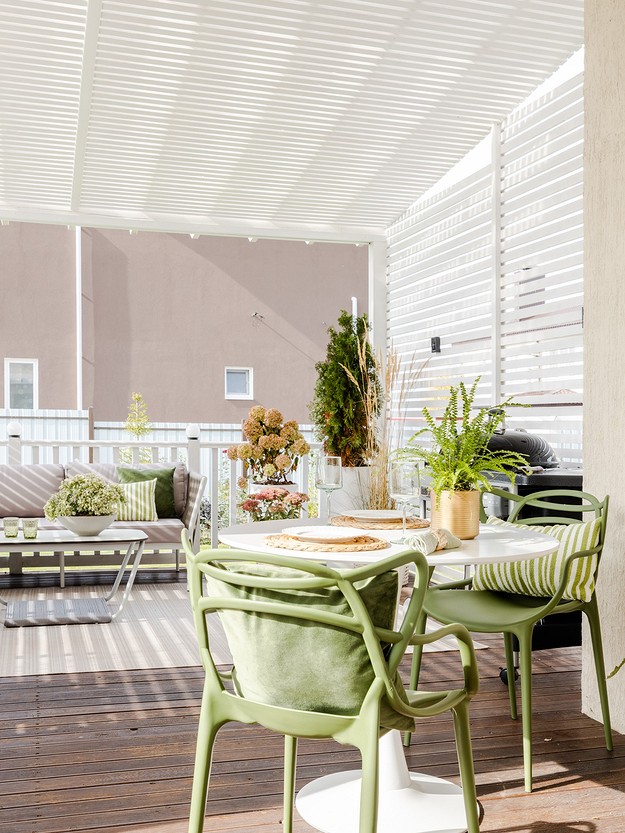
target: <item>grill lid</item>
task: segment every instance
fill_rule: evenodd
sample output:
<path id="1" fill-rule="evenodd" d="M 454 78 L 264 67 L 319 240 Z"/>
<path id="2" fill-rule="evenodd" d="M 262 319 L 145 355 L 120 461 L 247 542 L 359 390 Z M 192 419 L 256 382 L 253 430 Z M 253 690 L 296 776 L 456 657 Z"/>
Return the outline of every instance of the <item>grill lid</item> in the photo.
<path id="1" fill-rule="evenodd" d="M 529 466 L 539 466 L 543 468 L 553 468 L 558 466 L 558 461 L 555 453 L 547 441 L 541 437 L 530 433 L 524 430 L 510 429 L 498 429 L 488 442 L 488 449 L 492 451 L 501 450 L 517 452 L 526 458 Z"/>

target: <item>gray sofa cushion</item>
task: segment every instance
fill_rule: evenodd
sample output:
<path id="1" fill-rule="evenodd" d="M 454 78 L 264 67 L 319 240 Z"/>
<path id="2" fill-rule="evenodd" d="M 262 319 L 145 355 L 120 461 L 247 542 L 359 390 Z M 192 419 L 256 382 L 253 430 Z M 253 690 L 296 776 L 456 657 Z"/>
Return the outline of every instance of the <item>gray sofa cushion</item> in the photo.
<path id="1" fill-rule="evenodd" d="M 155 522 L 139 521 L 116 521 L 111 525 L 111 529 L 120 528 L 128 528 L 141 530 L 147 534 L 148 538 L 145 545 L 149 547 L 150 543 L 167 544 L 171 544 L 173 548 L 181 548 L 181 535 L 185 525 L 178 519 L 172 519 L 166 518 Z"/>
<path id="2" fill-rule="evenodd" d="M 91 474 L 96 474 L 111 482 L 119 482 L 115 465 L 107 463 L 85 463 L 78 461 L 71 461 L 65 465 L 65 477 L 68 479 L 78 475 Z"/>
<path id="3" fill-rule="evenodd" d="M 58 490 L 64 480 L 64 467 L 59 464 L 26 464 L 24 465 L 0 465 L 0 517 L 14 516 L 23 517 L 41 517 L 44 513 L 44 506 L 50 496 Z"/>
<path id="4" fill-rule="evenodd" d="M 188 483 L 188 473 L 185 463 L 149 463 L 151 464 L 124 465 L 125 468 L 145 469 L 168 468 L 175 466 L 174 477 L 174 501 L 176 513 L 181 518 L 186 507 Z M 65 465 L 65 476 L 69 478 L 79 474 L 95 473 L 112 482 L 119 482 L 116 464 L 98 463 L 90 464 L 77 461 L 73 461 Z"/>

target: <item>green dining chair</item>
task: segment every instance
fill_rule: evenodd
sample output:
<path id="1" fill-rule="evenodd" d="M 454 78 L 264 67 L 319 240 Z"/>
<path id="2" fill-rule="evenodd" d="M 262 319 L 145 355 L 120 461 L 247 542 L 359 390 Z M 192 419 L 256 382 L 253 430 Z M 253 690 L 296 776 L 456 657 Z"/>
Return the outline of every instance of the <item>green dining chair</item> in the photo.
<path id="1" fill-rule="evenodd" d="M 205 680 L 199 722 L 189 825 L 190 833 L 202 833 L 205 815 L 213 746 L 218 729 L 229 721 L 259 724 L 285 737 L 283 833 L 292 833 L 297 738 L 330 738 L 359 748 L 362 762 L 359 833 L 375 833 L 377 826 L 378 778 L 378 739 L 390 729 L 414 728 L 414 719 L 452 712 L 469 833 L 479 833 L 468 707 L 478 688 L 477 665 L 470 635 L 463 626 L 451 625 L 431 635 L 413 636 L 427 585 L 429 571 L 424 557 L 417 553 L 404 553 L 369 565 L 342 571 L 300 558 L 223 549 L 193 551 L 184 532 L 183 544 L 186 554 L 190 595 Z M 464 677 L 464 687 L 445 691 L 419 692 L 404 689 L 397 668 L 411 640 L 421 646 L 447 633 L 457 637 Z M 234 660 L 231 671 L 218 670 L 211 654 L 209 614 L 218 612 Z M 416 571 L 415 589 L 399 628 L 393 628 L 398 595 L 398 570 L 410 563 Z"/>
<path id="2" fill-rule="evenodd" d="M 585 614 L 589 623 L 603 722 L 606 748 L 610 751 L 613 747 L 599 614 L 595 591 L 596 575 L 605 537 L 609 498 L 599 500 L 590 494 L 573 490 L 548 490 L 522 497 L 494 487 L 491 492 L 514 503 L 508 522 L 489 517 L 487 524 L 517 528 L 543 527 L 540 531 L 557 538 L 560 543 L 556 553 L 532 560 L 478 566 L 472 579 L 432 586 L 428 588 L 416 632 L 423 633 L 428 616 L 439 622 L 461 622 L 472 633 L 503 633 L 511 716 L 517 720 L 517 712 L 513 636 L 518 640 L 521 687 L 521 704 L 525 791 L 532 792 L 532 635 L 536 623 L 547 616 L 579 610 Z M 421 648 L 415 648 L 409 685 L 417 687 L 421 658 Z M 403 737 L 406 745 L 410 742 L 410 732 Z"/>

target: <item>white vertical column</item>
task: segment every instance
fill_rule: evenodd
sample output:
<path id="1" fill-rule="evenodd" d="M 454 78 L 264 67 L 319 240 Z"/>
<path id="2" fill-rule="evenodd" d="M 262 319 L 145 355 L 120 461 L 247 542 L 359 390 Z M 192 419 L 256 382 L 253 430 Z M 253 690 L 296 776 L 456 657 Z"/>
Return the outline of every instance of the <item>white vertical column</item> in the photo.
<path id="1" fill-rule="evenodd" d="M 387 241 L 374 241 L 369 244 L 369 281 L 368 302 L 369 312 L 368 316 L 372 333 L 372 345 L 375 353 L 383 358 L 386 356 L 388 323 L 387 318 L 387 291 L 386 286 L 387 264 Z"/>
<path id="2" fill-rule="evenodd" d="M 502 400 L 501 371 L 501 313 L 502 241 L 501 204 L 501 122 L 495 122 L 491 130 L 491 192 L 492 234 L 492 330 L 491 340 L 492 399 L 494 405 Z"/>
<path id="3" fill-rule="evenodd" d="M 81 226 L 76 226 L 75 231 L 75 318 L 76 340 L 75 348 L 76 358 L 76 410 L 82 410 L 83 404 L 83 332 L 82 299 L 82 265 Z"/>

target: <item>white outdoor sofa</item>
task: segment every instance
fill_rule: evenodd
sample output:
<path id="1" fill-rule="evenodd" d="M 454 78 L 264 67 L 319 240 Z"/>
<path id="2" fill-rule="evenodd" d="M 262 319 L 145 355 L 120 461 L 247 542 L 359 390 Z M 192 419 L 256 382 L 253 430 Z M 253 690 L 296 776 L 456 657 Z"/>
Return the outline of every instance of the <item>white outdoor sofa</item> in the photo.
<path id="1" fill-rule="evenodd" d="M 116 464 L 71 462 L 66 464 L 44 463 L 0 465 L 0 517 L 39 518 L 40 528 L 59 528 L 57 523 L 45 519 L 44 506 L 51 495 L 56 492 L 64 479 L 78 474 L 95 473 L 113 482 L 119 482 Z M 137 469 L 174 468 L 173 489 L 175 517 L 160 518 L 156 521 L 115 521 L 112 526 L 140 529 L 148 535 L 144 551 L 143 564 L 162 563 L 167 560 L 175 559 L 176 570 L 180 569 L 181 535 L 185 528 L 195 548 L 199 547 L 199 522 L 200 504 L 206 485 L 206 478 L 188 470 L 183 463 L 153 463 L 145 465 L 130 465 L 126 467 Z M 69 554 L 65 560 L 68 566 L 74 563 L 86 566 L 115 564 L 120 562 L 116 553 L 94 559 L 77 555 L 75 562 Z M 23 557 L 19 550 L 19 539 L 16 539 L 16 551 L 7 556 L 10 574 L 22 573 Z M 50 555 L 28 554 L 28 565 L 42 566 L 50 563 Z"/>

